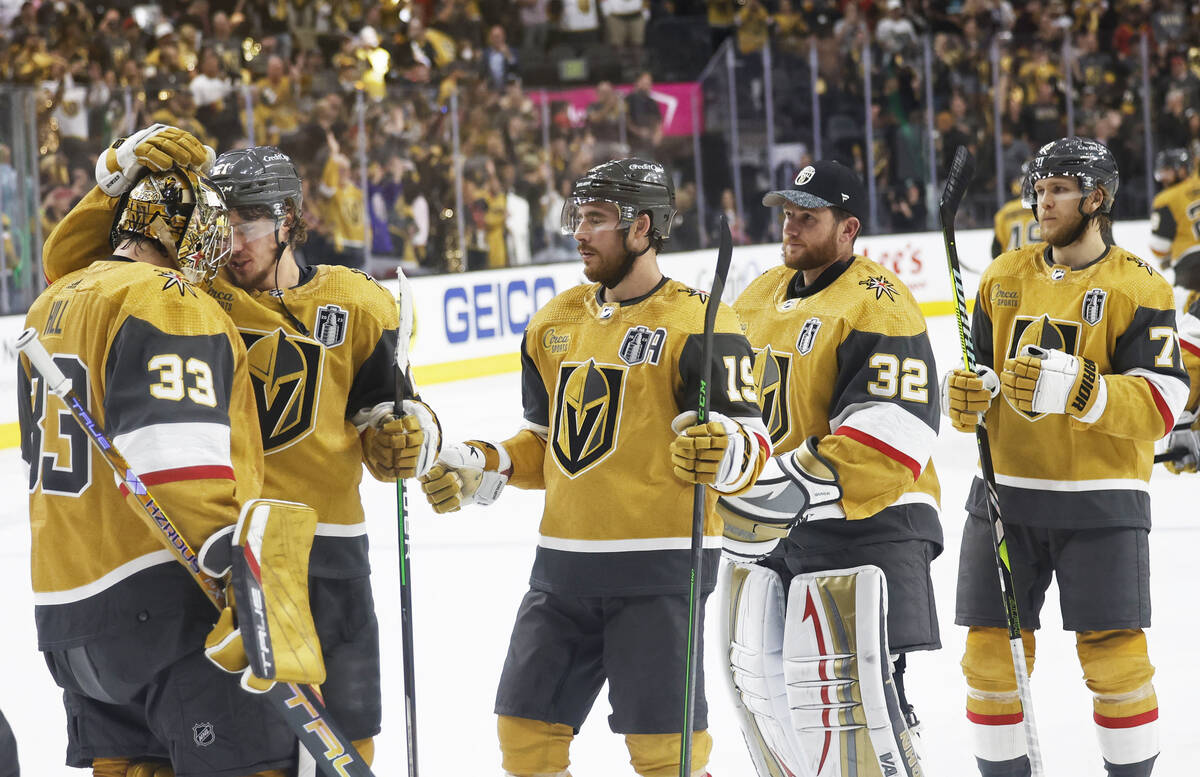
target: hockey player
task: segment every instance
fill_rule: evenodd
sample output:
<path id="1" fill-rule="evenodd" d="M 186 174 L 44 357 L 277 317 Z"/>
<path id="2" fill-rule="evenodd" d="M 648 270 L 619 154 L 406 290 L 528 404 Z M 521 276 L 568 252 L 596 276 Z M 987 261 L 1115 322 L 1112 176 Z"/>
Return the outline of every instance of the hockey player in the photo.
<path id="1" fill-rule="evenodd" d="M 203 645 L 216 615 L 195 582 L 136 513 L 138 507 L 60 400 L 22 356 L 18 389 L 22 455 L 29 467 L 33 586 L 39 647 L 63 692 L 68 724 L 67 764 L 103 777 L 215 773 L 280 777 L 295 764 L 296 739 L 277 714 L 208 662 Z M 27 317 L 85 405 L 101 419 L 107 433 L 205 564 L 220 546 L 242 505 L 260 494 L 263 448 L 257 435 L 232 434 L 256 420 L 244 345 L 220 307 L 192 284 L 217 271 L 230 255 L 228 214 L 213 183 L 189 171 L 174 169 L 137 178 L 110 218 L 113 254 L 53 283 L 32 305 Z M 236 637 L 226 621 L 221 637 Z"/>
<path id="2" fill-rule="evenodd" d="M 1013 183 L 1015 197 L 1004 204 L 996 213 L 994 219 L 994 237 L 992 247 L 992 255 L 993 259 L 1006 251 L 1010 251 L 1041 241 L 1040 225 L 1024 204 L 1020 195 L 1023 182 L 1030 166 L 1027 161 L 1021 168 L 1021 177 Z"/>
<path id="3" fill-rule="evenodd" d="M 903 679 L 906 653 L 940 648 L 929 562 L 943 549 L 938 511 L 939 485 L 930 457 L 937 434 L 939 397 L 929 381 L 937 373 L 924 319 L 909 291 L 893 273 L 853 251 L 867 197 L 855 173 L 834 161 L 819 161 L 800 170 L 791 189 L 767 193 L 762 204 L 782 208 L 783 264 L 767 271 L 742 292 L 734 306 L 757 353 L 755 373 L 761 411 L 776 453 L 757 483 L 743 495 L 721 497 L 726 554 L 741 563 L 732 569 L 728 625 L 734 685 L 743 707 L 743 730 L 760 777 L 922 774 L 911 741 L 916 718 L 906 700 Z"/>
<path id="4" fill-rule="evenodd" d="M 1087 685 L 1093 694 L 1094 719 L 1106 771 L 1113 777 L 1149 776 L 1158 751 L 1156 699 L 1144 628 L 1150 625 L 1148 546 L 1150 503 L 1148 488 L 1154 442 L 1170 431 L 1188 396 L 1188 378 L 1181 364 L 1171 288 L 1146 262 L 1105 240 L 1120 177 L 1114 156 L 1102 143 L 1069 136 L 1040 148 L 1024 185 L 1024 200 L 1039 219 L 1045 243 L 1001 255 L 981 278 L 971 327 L 979 374 L 954 369 L 943 378 L 944 401 L 952 424 L 962 431 L 973 430 L 981 413 L 985 413 L 1029 669 L 1033 670 L 1034 636 L 1047 586 L 1057 576 L 1064 629 L 1076 631 L 1077 650 Z M 992 548 L 994 535 L 985 504 L 985 484 L 977 477 L 971 487 L 960 556 L 956 622 L 969 628 L 962 666 L 968 685 L 967 716 L 980 772 L 986 777 L 1030 774 L 1030 768 Z"/>
<path id="5" fill-rule="evenodd" d="M 557 295 L 534 315 L 521 344 L 524 429 L 501 443 L 474 441 L 448 446 L 421 486 L 437 513 L 495 501 L 505 484 L 547 491 L 530 586 L 518 612 L 495 703 L 504 771 L 517 777 L 567 776 L 569 746 L 606 679 L 610 685 L 611 730 L 624 734 L 634 770 L 644 777 L 670 777 L 679 773 L 681 705 L 689 623 L 689 549 L 693 483 L 700 482 L 721 493 L 736 493 L 752 483 L 771 450 L 753 399 L 751 349 L 732 310 L 720 307 L 713 341 L 711 409 L 707 425 L 695 425 L 697 396 L 705 366 L 699 362 L 706 295 L 662 275 L 656 255 L 671 232 L 675 190 L 664 166 L 638 158 L 598 164 L 576 181 L 562 213 L 563 234 L 574 235 L 589 281 Z M 697 685 L 692 765 L 703 776 L 711 748 L 702 676 Z M 706 515 L 702 605 L 715 580 L 720 526 L 710 498 Z"/>
<path id="6" fill-rule="evenodd" d="M 1183 254 L 1200 245 L 1200 172 L 1194 171 L 1191 156 L 1186 148 L 1160 150 L 1155 159 L 1155 179 L 1164 187 L 1153 199 L 1150 221 L 1151 233 L 1150 244 L 1151 250 L 1164 270 L 1175 265 Z M 1193 277 L 1176 279 L 1176 285 L 1195 291 L 1200 288 L 1200 267 L 1190 267 L 1185 271 Z M 1200 254 L 1193 260 L 1200 264 Z"/>
<path id="7" fill-rule="evenodd" d="M 364 273 L 337 266 L 304 267 L 293 251 L 305 241 L 301 181 L 290 158 L 274 146 L 229 151 L 217 159 L 210 174 L 229 204 L 233 238 L 230 264 L 205 287 L 234 320 L 248 349 L 251 377 L 265 453 L 264 496 L 286 500 L 300 493 L 320 516 L 309 565 L 312 608 L 328 674 L 322 690 L 327 709 L 369 763 L 373 758 L 373 739 L 381 727 L 378 626 L 371 591 L 365 517 L 358 490 L 364 464 L 375 478 L 389 482 L 423 473 L 434 463 L 440 443 L 440 431 L 434 413 L 416 397 L 403 403 L 401 419 L 393 413 L 399 325 L 395 298 Z M 90 223 L 108 208 L 119 188 L 93 190 L 54 233 L 70 243 L 76 263 L 92 251 L 86 235 Z M 48 278 L 61 272 L 60 263 L 47 263 Z"/>

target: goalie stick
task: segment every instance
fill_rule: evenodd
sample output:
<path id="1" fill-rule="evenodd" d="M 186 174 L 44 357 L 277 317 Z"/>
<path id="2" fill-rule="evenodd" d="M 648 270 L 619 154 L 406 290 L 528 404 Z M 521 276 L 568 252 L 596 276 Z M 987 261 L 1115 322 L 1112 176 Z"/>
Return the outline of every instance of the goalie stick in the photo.
<path id="1" fill-rule="evenodd" d="M 202 571 L 196 554 L 98 423 L 83 405 L 67 379 L 40 341 L 38 331 L 31 327 L 22 332 L 16 342 L 17 351 L 24 354 L 45 382 L 48 390 L 58 396 L 127 489 L 136 496 L 143 522 L 155 531 L 162 544 L 170 550 L 219 612 L 225 607 L 225 593 L 219 582 Z M 370 768 L 327 713 L 318 690 L 313 686 L 277 682 L 264 695 L 282 716 L 326 777 L 374 777 Z"/>
<path id="2" fill-rule="evenodd" d="M 1023 725 L 1032 777 L 1043 777 L 1040 747 L 1033 713 L 1032 700 L 1015 591 L 991 454 L 986 420 L 982 418 L 975 430 L 976 440 L 985 487 L 988 513 L 992 523 L 995 540 L 993 547 L 1003 598 L 1013 665 L 1023 717 Z M 955 153 L 939 205 L 939 211 L 948 264 L 955 295 L 955 313 L 964 365 L 971 373 L 976 371 L 975 353 L 968 328 L 965 298 L 954 230 L 954 220 L 963 196 L 975 170 L 974 160 L 965 147 L 959 146 Z"/>
<path id="3" fill-rule="evenodd" d="M 689 624 L 685 670 L 683 725 L 681 732 L 680 777 L 691 777 L 692 746 L 695 708 L 695 686 L 698 675 L 698 652 L 700 621 L 700 595 L 703 573 L 703 536 L 707 486 L 697 483 L 693 490 L 693 515 L 690 548 L 691 554 L 689 600 Z M 711 372 L 712 347 L 715 322 L 732 256 L 732 241 L 727 219 L 722 214 L 720 240 L 715 271 L 710 292 L 706 302 L 701 354 L 701 375 L 698 396 L 697 425 L 708 422 L 708 394 Z"/>

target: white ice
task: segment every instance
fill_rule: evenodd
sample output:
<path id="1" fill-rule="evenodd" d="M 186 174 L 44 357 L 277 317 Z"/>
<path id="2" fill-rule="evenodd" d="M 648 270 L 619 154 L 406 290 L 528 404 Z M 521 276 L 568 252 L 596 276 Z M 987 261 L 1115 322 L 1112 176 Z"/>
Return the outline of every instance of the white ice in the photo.
<path id="1" fill-rule="evenodd" d="M 527 583 L 542 503 L 541 493 L 508 489 L 495 506 L 436 518 L 417 494 L 410 495 L 420 768 L 425 776 L 501 775 L 492 704 L 513 618 Z M 1195 496 L 1200 476 L 1174 476 L 1157 467 L 1151 485 L 1155 515 L 1151 543 L 1154 626 L 1149 631 L 1151 657 L 1157 669 L 1162 751 L 1155 773 L 1171 777 L 1195 774 L 1194 754 L 1197 726 L 1193 705 L 1198 695 L 1196 590 L 1200 590 Z M 60 695 L 36 649 L 29 581 L 29 530 L 23 466 L 15 449 L 0 451 L 0 486 L 11 496 L 0 510 L 0 590 L 4 591 L 0 705 L 16 730 L 23 775 L 61 777 L 86 773 L 63 766 L 66 738 Z M 959 666 L 966 631 L 953 624 L 955 577 L 965 495 L 976 463 L 974 439 L 944 426 L 934 457 L 941 480 L 946 550 L 933 565 L 943 649 L 910 656 L 906 687 L 922 723 L 927 775 L 941 777 L 975 774 L 964 718 L 964 683 Z M 1102 776 L 1103 770 L 1093 730 L 1091 701 L 1075 655 L 1073 635 L 1061 631 L 1056 589 L 1052 586 L 1044 612 L 1032 692 L 1048 777 Z M 377 739 L 376 775 L 404 775 L 406 766 L 399 616 L 395 488 L 366 479 L 362 491 L 369 515 L 375 597 L 382 630 L 384 716 L 382 736 Z M 515 374 L 426 387 L 422 394 L 439 413 L 448 439 L 503 439 L 520 425 L 520 382 Z M 705 663 L 714 747 L 710 770 L 714 777 L 749 777 L 753 774 L 721 677 L 723 655 L 716 633 L 716 610 L 710 606 Z M 571 750 L 574 777 L 633 775 L 622 738 L 608 731 L 606 693 L 602 693 Z M 951 316 L 929 321 L 940 370 L 958 360 L 957 332 Z"/>

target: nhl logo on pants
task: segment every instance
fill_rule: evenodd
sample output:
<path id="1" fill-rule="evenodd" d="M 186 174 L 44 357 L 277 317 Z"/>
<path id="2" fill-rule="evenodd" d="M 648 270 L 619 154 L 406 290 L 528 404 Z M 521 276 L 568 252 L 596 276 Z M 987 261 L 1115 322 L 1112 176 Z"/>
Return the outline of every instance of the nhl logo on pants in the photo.
<path id="1" fill-rule="evenodd" d="M 215 731 L 213 725 L 208 722 L 202 722 L 192 725 L 193 739 L 196 745 L 200 747 L 207 747 L 211 745 L 215 742 Z"/>

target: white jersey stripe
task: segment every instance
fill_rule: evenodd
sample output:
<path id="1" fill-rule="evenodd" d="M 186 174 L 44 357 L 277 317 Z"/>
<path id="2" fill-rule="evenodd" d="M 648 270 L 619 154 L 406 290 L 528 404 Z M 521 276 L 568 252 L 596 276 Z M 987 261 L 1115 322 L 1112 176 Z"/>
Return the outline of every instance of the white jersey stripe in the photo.
<path id="1" fill-rule="evenodd" d="M 672 537 L 614 540 L 579 540 L 545 536 L 541 535 L 538 542 L 539 546 L 552 550 L 583 553 L 608 553 L 674 550 L 690 550 L 690 537 Z M 722 536 L 703 536 L 703 548 L 722 548 Z"/>
<path id="2" fill-rule="evenodd" d="M 1142 368 L 1136 368 L 1126 371 L 1125 375 L 1144 378 L 1157 390 L 1161 398 L 1166 404 L 1171 415 L 1170 419 L 1164 419 L 1172 425 L 1184 410 L 1189 396 L 1189 384 L 1178 378 Z"/>
<path id="3" fill-rule="evenodd" d="M 320 523 L 316 525 L 315 535 L 329 537 L 355 537 L 367 534 L 367 525 L 364 520 L 354 524 L 342 524 Z"/>
<path id="4" fill-rule="evenodd" d="M 1118 479 L 1120 478 L 1070 481 L 1012 476 L 996 473 L 996 484 L 1016 488 L 1045 491 L 1074 493 L 1110 490 L 1148 491 L 1148 482 L 1138 479 Z"/>
<path id="5" fill-rule="evenodd" d="M 923 470 L 928 465 L 937 436 L 937 431 L 899 405 L 889 402 L 857 403 L 848 407 L 836 418 L 830 420 L 830 429 L 835 430 L 843 426 L 855 429 L 893 448 L 916 462 Z"/>
<path id="6" fill-rule="evenodd" d="M 139 557 L 125 563 L 96 580 L 76 588 L 60 591 L 34 593 L 34 604 L 40 606 L 63 605 L 87 599 L 104 591 L 125 579 L 143 570 L 162 564 L 178 563 L 172 551 L 162 549 Z"/>
<path id="7" fill-rule="evenodd" d="M 230 430 L 228 426 L 216 423 L 166 423 L 146 426 L 115 436 L 113 442 L 137 473 L 143 476 L 152 472 L 201 466 L 220 466 L 232 468 L 230 456 Z"/>

